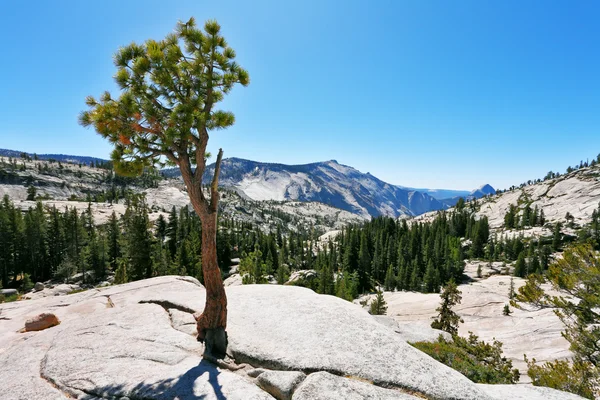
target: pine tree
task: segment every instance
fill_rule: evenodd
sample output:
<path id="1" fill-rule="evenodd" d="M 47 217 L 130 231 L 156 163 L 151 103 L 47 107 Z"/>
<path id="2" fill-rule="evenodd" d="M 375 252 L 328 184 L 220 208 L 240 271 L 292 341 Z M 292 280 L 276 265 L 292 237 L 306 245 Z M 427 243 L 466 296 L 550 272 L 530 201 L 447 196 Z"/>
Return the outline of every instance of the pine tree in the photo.
<path id="1" fill-rule="evenodd" d="M 394 291 L 396 287 L 396 278 L 393 267 L 393 264 L 390 264 L 386 272 L 386 274 L 384 282 L 384 286 L 386 291 Z"/>
<path id="2" fill-rule="evenodd" d="M 513 312 L 510 309 L 509 305 L 507 304 L 505 304 L 503 310 L 503 314 L 504 316 L 508 316 Z"/>
<path id="3" fill-rule="evenodd" d="M 431 327 L 435 329 L 441 329 L 453 335 L 458 335 L 458 324 L 464 322 L 452 309 L 456 305 L 462 301 L 461 292 L 454 281 L 450 280 L 443 289 L 440 295 L 442 300 L 440 305 L 436 310 L 438 313 L 438 317 L 432 322 Z"/>
<path id="4" fill-rule="evenodd" d="M 515 295 L 515 290 L 514 279 L 511 275 L 509 287 L 509 292 L 508 296 L 510 300 L 514 300 L 513 299 Z"/>
<path id="5" fill-rule="evenodd" d="M 436 292 L 439 286 L 439 282 L 437 282 L 436 275 L 436 270 L 433 263 L 433 260 L 429 260 L 425 274 L 423 278 L 423 283 L 424 291 L 428 293 Z"/>
<path id="6" fill-rule="evenodd" d="M 526 276 L 527 274 L 527 268 L 525 260 L 525 256 L 524 252 L 520 252 L 518 256 L 514 269 L 514 276 L 520 277 L 522 278 Z"/>
<path id="7" fill-rule="evenodd" d="M 37 192 L 36 188 L 33 186 L 29 186 L 27 189 L 27 196 L 26 200 L 31 201 L 35 201 L 36 196 Z"/>
<path id="8" fill-rule="evenodd" d="M 558 251 L 560 248 L 562 236 L 561 238 L 561 226 L 560 222 L 556 222 L 554 229 L 553 235 L 552 248 L 554 251 Z"/>
<path id="9" fill-rule="evenodd" d="M 361 236 L 360 243 L 360 248 L 358 256 L 359 289 L 360 293 L 370 289 L 370 282 L 369 278 L 371 270 L 370 271 L 371 263 L 371 257 L 369 253 L 368 244 L 368 240 L 365 232 L 363 231 Z"/>
<path id="10" fill-rule="evenodd" d="M 150 225 L 147 208 L 144 198 L 140 196 L 134 196 L 129 199 L 129 203 L 123 218 L 125 234 L 125 254 L 127 258 L 128 275 L 129 279 L 134 280 L 149 278 L 152 276 L 152 235 L 149 229 Z"/>
<path id="11" fill-rule="evenodd" d="M 375 299 L 373 299 L 370 305 L 370 314 L 375 315 L 385 315 L 387 311 L 387 305 L 382 292 L 378 290 Z"/>
<path id="12" fill-rule="evenodd" d="M 115 271 L 117 267 L 117 261 L 121 256 L 121 231 L 116 213 L 115 214 L 114 210 L 109 219 L 107 227 L 107 255 L 109 264 L 111 269 Z"/>
<path id="13" fill-rule="evenodd" d="M 117 268 L 115 274 L 114 283 L 117 284 L 127 283 L 129 281 L 127 271 L 127 263 L 125 259 L 121 258 L 117 260 Z"/>
<path id="14" fill-rule="evenodd" d="M 290 273 L 289 269 L 287 265 L 283 263 L 280 263 L 278 268 L 276 272 L 276 277 L 277 283 L 282 285 L 282 284 L 286 283 L 289 278 Z"/>

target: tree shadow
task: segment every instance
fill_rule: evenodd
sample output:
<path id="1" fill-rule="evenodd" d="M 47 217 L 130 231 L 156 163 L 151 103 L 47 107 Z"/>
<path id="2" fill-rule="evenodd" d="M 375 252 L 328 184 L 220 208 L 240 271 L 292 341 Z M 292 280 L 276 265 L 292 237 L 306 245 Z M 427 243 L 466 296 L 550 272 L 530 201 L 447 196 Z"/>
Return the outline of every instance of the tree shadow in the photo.
<path id="1" fill-rule="evenodd" d="M 190 400 L 203 400 L 209 398 L 210 393 L 194 394 L 194 384 L 198 378 L 208 373 L 207 385 L 203 385 L 213 391 L 216 398 L 220 400 L 226 400 L 227 398 L 222 391 L 222 387 L 218 381 L 218 377 L 221 372 L 215 365 L 203 359 L 199 365 L 190 369 L 184 374 L 178 377 L 152 383 L 140 383 L 132 388 L 126 388 L 122 385 L 108 385 L 96 388 L 92 390 L 86 390 L 86 395 L 82 398 L 87 400 L 96 399 L 99 397 L 128 397 L 132 399 L 147 400 L 165 400 L 169 399 Z"/>

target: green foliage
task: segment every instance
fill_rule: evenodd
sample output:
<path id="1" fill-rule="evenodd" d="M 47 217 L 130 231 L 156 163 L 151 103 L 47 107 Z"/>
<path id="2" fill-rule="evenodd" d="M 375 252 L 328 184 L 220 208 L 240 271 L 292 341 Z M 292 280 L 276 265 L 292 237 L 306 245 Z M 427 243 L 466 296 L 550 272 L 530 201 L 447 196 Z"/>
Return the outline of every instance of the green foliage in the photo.
<path id="1" fill-rule="evenodd" d="M 464 322 L 452 309 L 456 305 L 462 301 L 461 292 L 458 288 L 455 282 L 452 279 L 443 289 L 440 295 L 441 300 L 442 300 L 440 305 L 436 310 L 438 313 L 438 317 L 432 322 L 431 327 L 435 329 L 440 329 L 454 335 L 458 333 L 458 324 Z"/>
<path id="2" fill-rule="evenodd" d="M 37 189 L 33 186 L 29 186 L 27 189 L 27 196 L 26 200 L 30 201 L 34 201 L 36 199 Z"/>
<path id="3" fill-rule="evenodd" d="M 22 279 L 20 289 L 21 287 L 21 292 L 27 292 L 34 288 L 34 283 L 31 279 L 30 275 L 28 273 L 24 273 Z"/>
<path id="4" fill-rule="evenodd" d="M 505 304 L 503 310 L 503 315 L 506 316 L 511 316 L 509 315 L 513 312 L 510 309 L 509 305 L 507 304 Z"/>
<path id="5" fill-rule="evenodd" d="M 249 82 L 248 73 L 235 62 L 235 52 L 220 33 L 220 25 L 215 21 L 206 21 L 203 30 L 197 28 L 192 17 L 187 23 L 179 22 L 174 33 L 168 35 L 161 41 L 149 40 L 142 44 L 133 43 L 120 49 L 113 58 L 117 69 L 115 80 L 121 91 L 120 97 L 113 98 L 107 91 L 98 99 L 90 96 L 85 100 L 89 109 L 80 114 L 80 123 L 85 126 L 93 126 L 99 134 L 110 141 L 114 146 L 112 157 L 116 170 L 124 175 L 137 175 L 145 167 L 161 161 L 165 156 L 170 163 L 179 164 L 181 160 L 193 164 L 199 164 L 200 174 L 204 172 L 205 149 L 209 131 L 227 128 L 234 124 L 234 114 L 214 108 L 237 83 L 246 86 Z"/>
<path id="6" fill-rule="evenodd" d="M 335 287 L 335 295 L 346 300 L 351 301 L 358 296 L 358 275 L 355 273 L 350 273 L 344 272 L 338 276 Z"/>
<path id="7" fill-rule="evenodd" d="M 560 222 L 557 222 L 554 227 L 553 236 L 552 247 L 554 251 L 558 251 L 560 249 L 561 245 L 562 236 L 561 235 L 561 226 Z"/>
<path id="8" fill-rule="evenodd" d="M 454 335 L 452 340 L 446 340 L 441 334 L 436 342 L 422 342 L 412 343 L 412 345 L 442 363 L 458 371 L 474 382 L 492 384 L 513 384 L 519 381 L 519 371 L 512 368 L 512 362 L 502 355 L 502 343 L 496 340 L 491 344 L 479 340 L 477 336 L 469 331 L 469 339 Z"/>
<path id="9" fill-rule="evenodd" d="M 396 275 L 393 266 L 393 264 L 390 264 L 386 272 L 385 280 L 384 282 L 384 286 L 386 291 L 392 291 L 395 289 L 396 285 Z"/>
<path id="10" fill-rule="evenodd" d="M 537 365 L 535 359 L 529 360 L 525 357 L 528 367 L 528 374 L 534 386 L 544 386 L 567 392 L 573 393 L 589 399 L 598 398 L 594 395 L 600 395 L 596 385 L 599 378 L 597 370 L 591 367 L 590 363 L 579 361 L 571 362 L 564 360 L 556 360 L 552 362 L 546 362 L 542 365 Z"/>
<path id="11" fill-rule="evenodd" d="M 369 313 L 373 315 L 385 315 L 387 311 L 387 304 L 381 291 L 377 291 L 376 297 L 371 301 Z"/>
<path id="12" fill-rule="evenodd" d="M 559 387 L 592 398 L 589 389 L 600 385 L 600 354 L 597 347 L 600 342 L 600 315 L 597 311 L 600 307 L 600 257 L 590 244 L 568 247 L 559 258 L 550 266 L 545 278 L 541 276 L 530 276 L 525 286 L 520 288 L 516 300 L 535 304 L 540 307 L 554 307 L 557 315 L 566 327 L 563 336 L 569 343 L 574 356 L 570 363 L 566 362 L 547 363 L 541 366 L 536 365 L 534 359 L 529 363 L 530 373 L 535 384 Z M 550 296 L 541 289 L 541 282 L 548 281 L 554 289 L 564 295 Z M 586 380 L 583 386 L 578 383 L 583 376 Z"/>
<path id="13" fill-rule="evenodd" d="M 525 256 L 524 252 L 520 252 L 519 255 L 515 264 L 514 271 L 514 275 L 518 277 L 525 277 L 527 274 L 527 265 L 525 260 Z"/>
<path id="14" fill-rule="evenodd" d="M 510 280 L 508 297 L 509 297 L 510 301 L 511 299 L 512 301 L 515 296 L 515 289 L 514 278 L 511 276 Z"/>
<path id="15" fill-rule="evenodd" d="M 266 263 L 262 259 L 263 253 L 257 248 L 252 252 L 251 252 L 246 256 L 242 257 L 239 268 L 240 276 L 241 274 L 243 284 L 256 284 L 267 283 L 266 276 Z"/>
<path id="16" fill-rule="evenodd" d="M 130 280 L 128 278 L 127 267 L 127 263 L 125 259 L 120 259 L 116 262 L 118 266 L 115 272 L 114 284 L 118 284 L 126 283 Z"/>
<path id="17" fill-rule="evenodd" d="M 290 273 L 289 267 L 285 264 L 281 263 L 277 269 L 276 274 L 276 279 L 278 284 L 284 284 L 289 279 Z"/>
<path id="18" fill-rule="evenodd" d="M 0 303 L 5 303 L 17 301 L 19 299 L 19 295 L 17 294 L 15 294 L 7 296 L 0 294 Z"/>

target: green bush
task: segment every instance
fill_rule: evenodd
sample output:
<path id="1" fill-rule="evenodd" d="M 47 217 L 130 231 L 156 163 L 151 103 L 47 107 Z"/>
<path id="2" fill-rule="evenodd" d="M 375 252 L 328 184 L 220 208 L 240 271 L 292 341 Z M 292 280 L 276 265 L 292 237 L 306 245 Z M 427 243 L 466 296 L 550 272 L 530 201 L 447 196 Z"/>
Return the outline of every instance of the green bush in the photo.
<path id="1" fill-rule="evenodd" d="M 496 340 L 491 344 L 478 340 L 477 336 L 469 331 L 469 338 L 464 338 L 454 334 L 452 340 L 446 340 L 441 334 L 436 342 L 422 342 L 410 343 L 415 347 L 440 362 L 458 371 L 474 382 L 492 384 L 513 384 L 519 381 L 519 370 L 512 368 L 512 362 L 502 356 L 502 343 Z"/>
<path id="2" fill-rule="evenodd" d="M 595 391 L 595 386 L 598 382 L 598 376 L 597 372 L 589 363 L 578 361 L 571 363 L 565 360 L 557 360 L 553 362 L 546 362 L 541 365 L 536 365 L 536 359 L 529 360 L 525 357 L 528 367 L 528 375 L 532 380 L 533 385 L 538 386 L 544 386 L 563 391 L 574 393 L 589 399 L 594 399 Z"/>
<path id="3" fill-rule="evenodd" d="M 13 302 L 18 300 L 18 294 L 11 295 L 7 296 L 0 294 L 0 303 L 4 303 Z"/>

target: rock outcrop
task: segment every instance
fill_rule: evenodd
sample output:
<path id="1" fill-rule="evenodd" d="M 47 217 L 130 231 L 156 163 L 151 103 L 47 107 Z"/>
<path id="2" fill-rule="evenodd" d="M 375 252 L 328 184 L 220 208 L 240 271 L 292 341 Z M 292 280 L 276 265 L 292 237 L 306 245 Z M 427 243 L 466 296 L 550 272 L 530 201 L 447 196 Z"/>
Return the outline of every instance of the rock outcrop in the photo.
<path id="1" fill-rule="evenodd" d="M 258 376 L 257 382 L 259 386 L 279 400 L 291 400 L 294 391 L 298 386 L 306 377 L 304 373 L 296 371 L 269 371 L 263 373 Z"/>
<path id="2" fill-rule="evenodd" d="M 473 383 L 457 372 L 439 363 L 407 344 L 395 331 L 376 321 L 360 307 L 334 297 L 318 295 L 307 289 L 293 286 L 251 285 L 228 288 L 230 352 L 238 366 L 234 368 L 219 367 L 202 359 L 203 348 L 190 326 L 192 312 L 203 309 L 205 291 L 196 279 L 185 277 L 159 277 L 152 279 L 86 291 L 70 295 L 49 297 L 0 305 L 0 311 L 5 318 L 0 325 L 0 385 L 3 399 L 128 398 L 161 399 L 273 399 L 272 395 L 261 389 L 259 380 L 280 388 L 295 387 L 292 399 L 324 398 L 335 399 L 366 398 L 361 393 L 388 393 L 390 398 L 407 399 L 425 396 L 436 399 L 498 399 L 494 391 Z M 54 313 L 62 322 L 53 328 L 35 332 L 19 333 L 26 320 L 42 311 Z M 253 367 L 264 369 L 255 379 L 247 373 Z M 509 399 L 513 386 L 501 389 Z M 308 375 L 301 383 L 301 373 Z"/>

